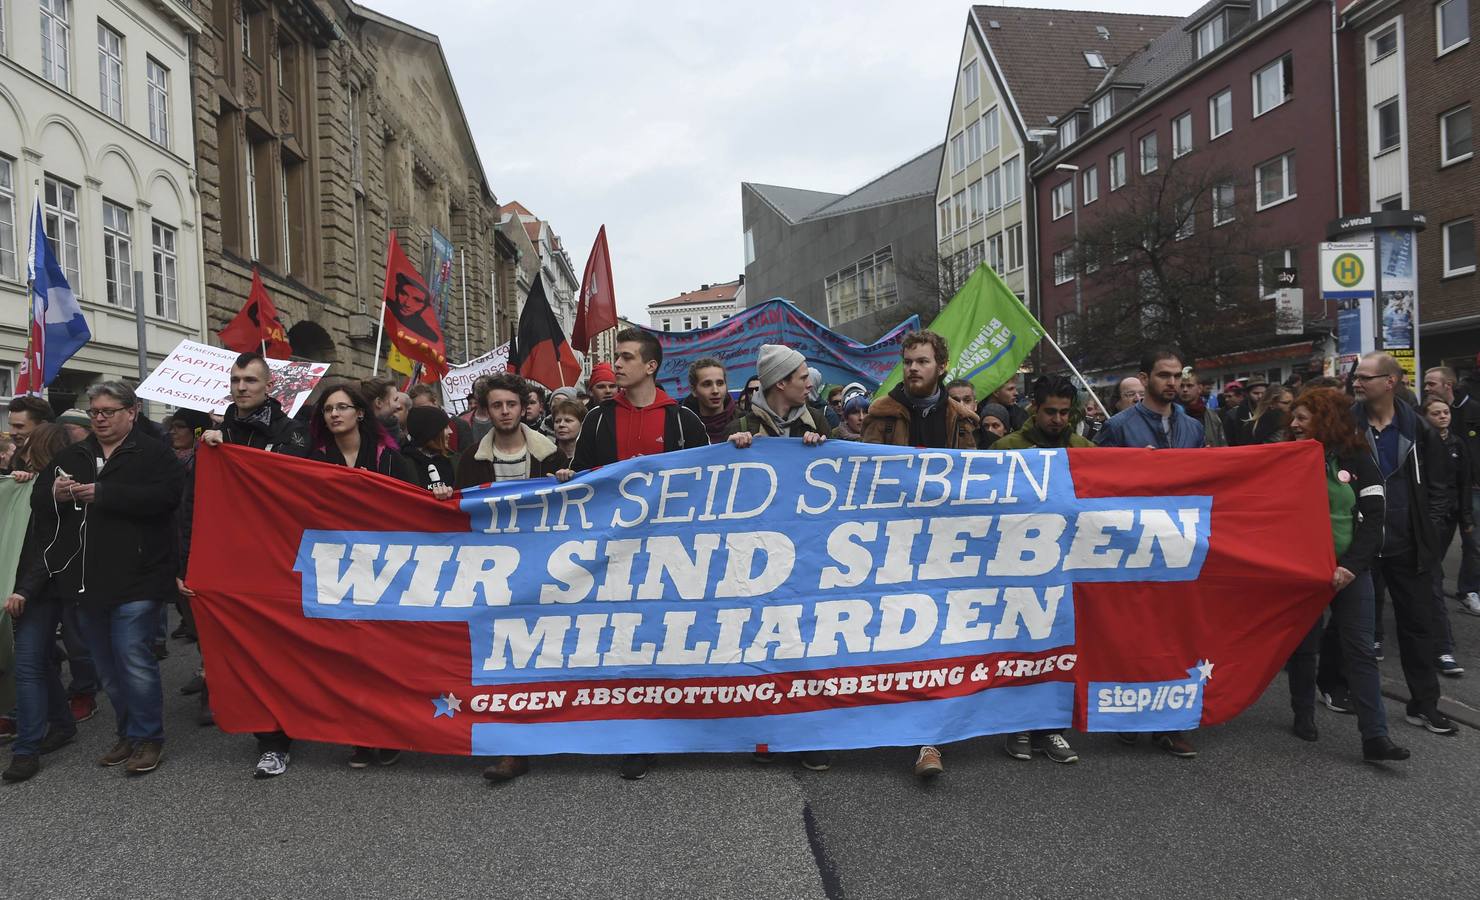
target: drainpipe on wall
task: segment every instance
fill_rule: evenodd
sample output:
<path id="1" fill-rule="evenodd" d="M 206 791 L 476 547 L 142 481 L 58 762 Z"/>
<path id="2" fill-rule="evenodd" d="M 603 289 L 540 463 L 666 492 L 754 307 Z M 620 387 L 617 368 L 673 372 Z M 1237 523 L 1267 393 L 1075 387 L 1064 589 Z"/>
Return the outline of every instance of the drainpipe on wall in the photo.
<path id="1" fill-rule="evenodd" d="M 1336 200 L 1337 204 L 1337 218 L 1344 217 L 1344 193 L 1341 102 L 1338 45 L 1339 20 L 1338 15 L 1338 0 L 1330 0 L 1331 14 L 1331 36 L 1335 149 L 1336 154 L 1335 171 L 1337 186 Z"/>

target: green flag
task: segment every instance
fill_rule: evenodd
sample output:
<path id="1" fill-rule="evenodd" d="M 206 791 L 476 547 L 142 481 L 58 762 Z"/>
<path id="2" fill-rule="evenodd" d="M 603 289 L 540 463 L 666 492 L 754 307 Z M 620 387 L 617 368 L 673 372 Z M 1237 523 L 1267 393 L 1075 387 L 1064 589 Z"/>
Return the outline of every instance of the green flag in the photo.
<path id="1" fill-rule="evenodd" d="M 978 267 L 960 290 L 930 324 L 928 329 L 944 337 L 951 356 L 948 367 L 950 378 L 970 381 L 979 397 L 988 395 L 1010 379 L 1044 334 L 1043 328 L 994 271 L 984 263 Z M 875 397 L 882 397 L 903 379 L 902 364 L 897 364 L 880 387 Z"/>

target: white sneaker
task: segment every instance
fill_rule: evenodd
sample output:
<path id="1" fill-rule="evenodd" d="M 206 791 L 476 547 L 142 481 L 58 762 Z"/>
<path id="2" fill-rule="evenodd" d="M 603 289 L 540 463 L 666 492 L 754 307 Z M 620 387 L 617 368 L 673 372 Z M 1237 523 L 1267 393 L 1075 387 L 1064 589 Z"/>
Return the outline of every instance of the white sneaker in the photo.
<path id="1" fill-rule="evenodd" d="M 1474 592 L 1469 592 L 1459 599 L 1459 604 L 1462 611 L 1472 615 L 1480 616 L 1480 593 Z"/>
<path id="2" fill-rule="evenodd" d="M 260 779 L 275 777 L 283 774 L 287 771 L 290 760 L 290 754 L 286 752 L 269 751 L 262 754 L 257 763 L 254 772 L 254 777 Z"/>

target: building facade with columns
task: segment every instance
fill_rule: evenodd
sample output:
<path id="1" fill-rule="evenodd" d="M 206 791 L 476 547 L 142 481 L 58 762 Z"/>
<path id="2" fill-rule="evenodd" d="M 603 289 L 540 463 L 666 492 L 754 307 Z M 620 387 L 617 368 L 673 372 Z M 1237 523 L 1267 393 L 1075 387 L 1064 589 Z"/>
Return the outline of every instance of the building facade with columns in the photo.
<path id="1" fill-rule="evenodd" d="M 0 397 L 12 394 L 28 334 L 27 251 L 37 197 L 41 199 L 47 235 L 88 322 L 93 339 L 68 361 L 49 389 L 54 406 L 68 406 L 91 382 L 138 376 L 137 313 L 143 311 L 148 363 L 157 363 L 183 338 L 200 338 L 205 327 L 195 152 L 191 128 L 190 49 L 203 26 L 195 4 L 178 0 L 135 2 L 95 0 L 0 2 Z"/>
<path id="2" fill-rule="evenodd" d="M 434 243 L 453 247 L 442 317 L 449 359 L 459 363 L 494 346 L 498 209 L 437 37 L 351 2 L 325 0 L 209 0 L 194 75 L 194 112 L 200 164 L 208 332 L 212 337 L 240 309 L 248 294 L 253 268 L 258 270 L 280 313 L 296 355 L 333 364 L 332 373 L 365 376 L 388 351 L 376 338 L 389 234 L 394 229 L 404 252 L 430 282 Z"/>

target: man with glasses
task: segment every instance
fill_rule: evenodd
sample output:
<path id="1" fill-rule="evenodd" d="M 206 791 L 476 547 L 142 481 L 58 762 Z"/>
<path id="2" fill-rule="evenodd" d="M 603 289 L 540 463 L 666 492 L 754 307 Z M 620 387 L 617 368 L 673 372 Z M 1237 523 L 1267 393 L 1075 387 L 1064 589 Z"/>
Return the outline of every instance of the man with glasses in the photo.
<path id="1" fill-rule="evenodd" d="M 52 488 L 57 518 L 56 538 L 43 553 L 45 564 L 63 598 L 78 604 L 80 626 L 117 719 L 117 742 L 98 761 L 104 768 L 122 765 L 131 776 L 153 771 L 161 761 L 163 746 L 163 703 L 159 664 L 152 650 L 161 602 L 175 593 L 177 562 L 173 517 L 183 491 L 183 471 L 173 452 L 164 444 L 136 433 L 137 404 L 133 390 L 120 382 L 102 382 L 88 390 L 92 435 L 62 451 L 52 463 L 55 478 Z"/>
<path id="2" fill-rule="evenodd" d="M 1469 482 L 1473 487 L 1471 491 L 1472 519 L 1480 522 L 1480 400 L 1459 383 L 1454 369 L 1445 366 L 1430 369 L 1425 374 L 1423 385 L 1424 395 L 1440 397 L 1450 405 L 1452 418 L 1450 429 L 1463 446 L 1468 466 Z M 1461 611 L 1473 615 L 1480 615 L 1480 535 L 1475 531 L 1466 532 L 1460 529 L 1461 561 L 1457 582 L 1457 595 Z M 1440 547 L 1440 559 L 1447 549 Z"/>
<path id="3" fill-rule="evenodd" d="M 1410 694 L 1405 717 L 1409 723 L 1440 735 L 1455 735 L 1455 725 L 1436 707 L 1440 694 L 1436 666 L 1440 626 L 1435 620 L 1429 569 L 1437 562 L 1437 524 L 1445 515 L 1449 485 L 1444 483 L 1444 447 L 1431 427 L 1410 405 L 1394 402 L 1404 374 L 1400 365 L 1386 353 L 1371 353 L 1361 358 L 1352 379 L 1357 399 L 1352 408 L 1355 428 L 1363 435 L 1381 475 L 1386 502 L 1383 543 L 1373 567 L 1383 580 L 1392 603 L 1403 672 Z M 1322 690 L 1339 705 L 1347 690 L 1327 663 L 1327 648 L 1323 646 L 1322 668 L 1328 670 Z"/>

